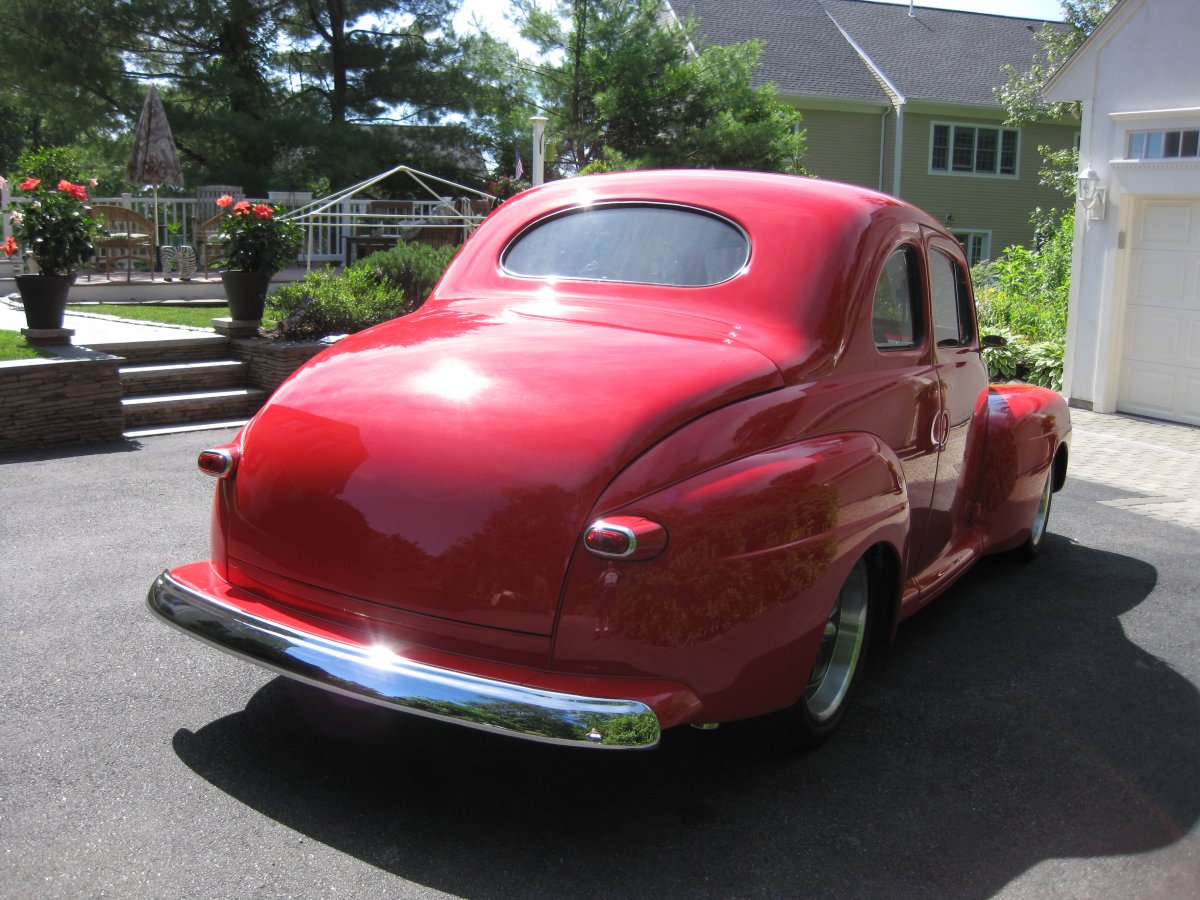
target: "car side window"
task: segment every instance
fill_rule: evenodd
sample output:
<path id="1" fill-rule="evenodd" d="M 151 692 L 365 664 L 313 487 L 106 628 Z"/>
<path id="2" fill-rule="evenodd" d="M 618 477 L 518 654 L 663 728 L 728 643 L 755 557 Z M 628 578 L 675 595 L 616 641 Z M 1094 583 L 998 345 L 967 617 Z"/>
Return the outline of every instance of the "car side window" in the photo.
<path id="1" fill-rule="evenodd" d="M 915 347 L 919 342 L 920 322 L 919 312 L 921 296 L 919 274 L 915 252 L 912 247 L 902 247 L 891 254 L 884 266 L 876 286 L 873 304 L 872 322 L 875 344 L 881 349 L 899 349 Z"/>
<path id="2" fill-rule="evenodd" d="M 942 347 L 968 346 L 972 341 L 973 322 L 964 272 L 959 264 L 948 255 L 936 249 L 929 253 L 930 283 L 936 345 Z"/>

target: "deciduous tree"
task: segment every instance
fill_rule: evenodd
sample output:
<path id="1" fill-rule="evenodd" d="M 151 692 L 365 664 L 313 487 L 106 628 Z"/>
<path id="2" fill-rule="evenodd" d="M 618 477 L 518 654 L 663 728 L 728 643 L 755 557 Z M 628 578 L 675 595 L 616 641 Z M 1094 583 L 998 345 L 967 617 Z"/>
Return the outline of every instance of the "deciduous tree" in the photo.
<path id="1" fill-rule="evenodd" d="M 664 6 L 656 0 L 562 0 L 550 11 L 532 0 L 515 0 L 521 34 L 540 50 L 541 60 L 528 64 L 536 75 L 552 135 L 557 139 L 558 163 L 565 172 L 575 172 L 615 155 L 641 166 L 721 167 L 798 171 L 804 146 L 800 113 L 777 100 L 772 86 L 751 87 L 751 78 L 761 50 L 753 42 L 726 48 L 705 45 L 692 22 L 664 15 Z"/>

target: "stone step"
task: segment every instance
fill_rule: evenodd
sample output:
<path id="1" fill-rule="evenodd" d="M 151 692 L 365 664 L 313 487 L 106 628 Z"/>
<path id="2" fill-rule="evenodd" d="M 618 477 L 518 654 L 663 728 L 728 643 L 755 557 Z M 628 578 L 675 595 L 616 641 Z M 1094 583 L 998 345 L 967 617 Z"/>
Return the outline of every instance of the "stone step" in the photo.
<path id="1" fill-rule="evenodd" d="M 98 343 L 89 345 L 91 349 L 122 357 L 130 364 L 139 363 L 165 363 L 225 357 L 228 351 L 228 340 L 222 334 L 202 334 L 185 338 L 141 341 Z"/>
<path id="2" fill-rule="evenodd" d="M 267 392 L 254 388 L 230 388 L 228 389 L 128 397 L 121 401 L 126 431 L 172 425 L 193 425 L 216 420 L 229 421 L 249 418 L 260 408 L 267 398 Z"/>
<path id="3" fill-rule="evenodd" d="M 245 386 L 247 366 L 243 361 L 230 359 L 207 359 L 187 362 L 147 363 L 120 367 L 119 372 L 123 396 L 139 396 L 169 393 L 182 393 Z"/>
<path id="4" fill-rule="evenodd" d="M 134 439 L 159 435 L 214 430 L 235 429 L 243 426 L 248 422 L 247 417 L 228 420 L 212 420 L 196 423 L 170 425 L 126 430 L 122 436 L 128 439 Z"/>

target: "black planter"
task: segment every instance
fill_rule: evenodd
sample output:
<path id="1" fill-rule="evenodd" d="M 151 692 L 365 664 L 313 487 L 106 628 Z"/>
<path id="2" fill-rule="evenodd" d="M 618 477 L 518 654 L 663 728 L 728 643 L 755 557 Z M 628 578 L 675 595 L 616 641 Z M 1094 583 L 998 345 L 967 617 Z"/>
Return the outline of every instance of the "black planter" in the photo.
<path id="1" fill-rule="evenodd" d="M 68 275 L 25 274 L 16 276 L 16 285 L 22 300 L 29 329 L 44 330 L 62 329 L 69 291 L 75 280 L 75 272 Z"/>
<path id="2" fill-rule="evenodd" d="M 262 319 L 267 291 L 270 283 L 271 273 L 266 273 L 236 270 L 222 272 L 221 276 L 230 312 L 230 318 L 235 321 L 254 321 Z"/>

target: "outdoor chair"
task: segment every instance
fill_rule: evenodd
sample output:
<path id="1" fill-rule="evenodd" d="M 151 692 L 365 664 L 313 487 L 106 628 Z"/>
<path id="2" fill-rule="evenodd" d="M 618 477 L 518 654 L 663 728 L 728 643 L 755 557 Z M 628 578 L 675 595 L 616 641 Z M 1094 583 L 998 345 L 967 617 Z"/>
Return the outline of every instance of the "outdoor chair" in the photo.
<path id="1" fill-rule="evenodd" d="M 464 216 L 454 204 L 449 202 L 442 202 L 430 212 L 431 220 L 418 219 L 408 228 L 404 229 L 403 236 L 405 241 L 419 243 L 433 247 L 456 246 L 462 243 L 466 233 L 473 229 L 471 216 Z"/>
<path id="2" fill-rule="evenodd" d="M 202 264 L 205 278 L 209 278 L 209 270 L 213 261 L 219 259 L 224 255 L 227 239 L 219 233 L 220 225 L 225 213 L 221 211 L 202 222 L 196 227 L 194 241 L 197 257 L 202 257 Z"/>
<path id="3" fill-rule="evenodd" d="M 415 208 L 412 201 L 375 200 L 370 202 L 368 209 L 369 214 L 354 234 L 345 238 L 345 265 L 349 266 L 356 260 L 378 251 L 390 249 L 408 238 L 414 231 L 412 225 Z M 405 221 L 380 217 L 407 217 Z"/>
<path id="4" fill-rule="evenodd" d="M 110 278 L 113 263 L 122 261 L 126 262 L 126 280 L 130 282 L 134 261 L 145 261 L 148 270 L 153 271 L 157 252 L 154 224 L 145 216 L 128 208 L 115 205 L 96 204 L 91 207 L 92 215 L 100 219 L 104 235 L 95 239 L 94 244 L 96 255 L 88 268 L 89 280 L 95 264 L 103 263 L 105 275 Z"/>

